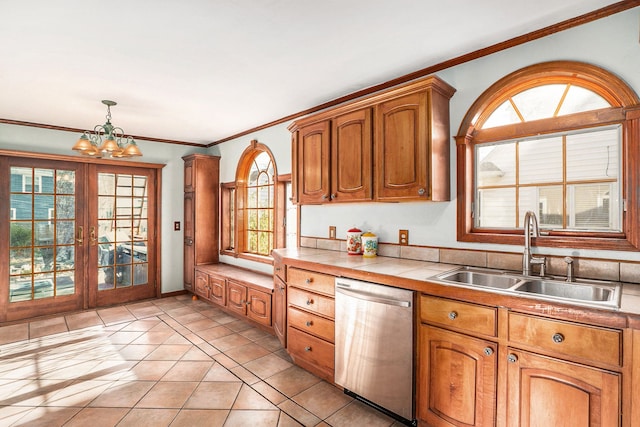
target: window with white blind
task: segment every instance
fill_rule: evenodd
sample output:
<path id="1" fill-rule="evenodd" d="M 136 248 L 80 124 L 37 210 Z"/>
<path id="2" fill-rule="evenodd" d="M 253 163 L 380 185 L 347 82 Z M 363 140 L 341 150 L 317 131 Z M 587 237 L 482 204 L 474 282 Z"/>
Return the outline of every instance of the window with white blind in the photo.
<path id="1" fill-rule="evenodd" d="M 479 228 L 522 228 L 522 219 L 528 210 L 537 214 L 541 227 L 554 230 L 621 231 L 620 156 L 622 139 L 620 126 L 614 126 L 556 135 L 478 145 L 475 147 L 476 169 L 476 191 L 475 226 Z"/>

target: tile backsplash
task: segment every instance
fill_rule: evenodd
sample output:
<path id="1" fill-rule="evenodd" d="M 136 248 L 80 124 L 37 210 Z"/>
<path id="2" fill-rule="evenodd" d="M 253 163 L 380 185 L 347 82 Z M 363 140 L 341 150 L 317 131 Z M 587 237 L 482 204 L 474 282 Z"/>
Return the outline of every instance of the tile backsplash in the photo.
<path id="1" fill-rule="evenodd" d="M 521 271 L 522 267 L 522 253 L 515 253 L 460 249 L 411 246 L 401 246 L 393 244 L 380 243 L 378 247 L 378 255 L 389 257 L 461 265 L 492 268 L 504 270 Z M 640 262 L 620 261 L 573 257 L 574 271 L 575 277 L 590 279 L 616 281 L 631 283 L 640 283 Z M 346 244 L 344 240 L 307 237 L 301 237 L 301 246 L 306 247 L 346 252 Z M 567 272 L 567 266 L 563 256 L 547 256 L 547 275 L 566 276 Z"/>

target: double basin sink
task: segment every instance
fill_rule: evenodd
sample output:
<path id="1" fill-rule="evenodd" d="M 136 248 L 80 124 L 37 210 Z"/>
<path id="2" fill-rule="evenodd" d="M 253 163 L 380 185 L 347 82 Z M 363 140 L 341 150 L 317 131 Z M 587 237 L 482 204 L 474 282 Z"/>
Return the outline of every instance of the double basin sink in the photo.
<path id="1" fill-rule="evenodd" d="M 470 287 L 487 288 L 504 293 L 536 297 L 547 300 L 614 309 L 620 308 L 620 296 L 621 284 L 616 282 L 590 281 L 579 279 L 570 283 L 561 279 L 550 277 L 523 276 L 516 273 L 486 269 L 467 267 L 463 267 L 439 274 L 433 277 L 439 281 Z"/>

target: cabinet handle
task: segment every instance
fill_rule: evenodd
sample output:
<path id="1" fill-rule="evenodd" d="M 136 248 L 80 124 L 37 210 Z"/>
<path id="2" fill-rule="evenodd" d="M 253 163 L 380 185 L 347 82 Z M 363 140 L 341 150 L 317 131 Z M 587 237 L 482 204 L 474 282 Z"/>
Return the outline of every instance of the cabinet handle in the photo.
<path id="1" fill-rule="evenodd" d="M 494 350 L 490 347 L 486 347 L 484 350 L 484 354 L 487 356 L 491 356 L 494 352 Z"/>
<path id="2" fill-rule="evenodd" d="M 334 200 L 337 196 L 337 195 L 338 194 L 334 193 L 330 195 L 330 200 Z"/>
<path id="3" fill-rule="evenodd" d="M 76 241 L 77 241 L 78 244 L 83 244 L 84 239 L 83 232 L 84 234 L 83 227 L 84 226 L 79 226 L 78 228 Z"/>
<path id="4" fill-rule="evenodd" d="M 454 320 L 458 317 L 458 313 L 454 311 L 451 311 L 448 315 L 448 316 L 450 320 Z"/>
<path id="5" fill-rule="evenodd" d="M 281 267 L 275 267 L 276 272 L 277 271 L 281 271 Z"/>
<path id="6" fill-rule="evenodd" d="M 508 362 L 513 363 L 517 362 L 518 360 L 518 359 L 517 355 L 513 354 L 509 354 L 507 358 Z"/>
<path id="7" fill-rule="evenodd" d="M 327 200 L 328 198 L 329 197 L 325 194 L 323 194 L 321 198 L 323 199 L 321 200 Z"/>
<path id="8" fill-rule="evenodd" d="M 304 281 L 308 284 L 312 283 L 313 279 L 312 278 L 308 278 Z"/>
<path id="9" fill-rule="evenodd" d="M 311 299 L 307 299 L 306 304 L 307 305 L 311 305 L 313 304 L 313 300 Z"/>
<path id="10" fill-rule="evenodd" d="M 419 190 L 418 188 L 418 195 L 422 196 L 423 195 L 427 192 L 426 191 L 424 188 L 420 188 Z"/>
<path id="11" fill-rule="evenodd" d="M 303 349 L 307 352 L 313 351 L 312 350 L 311 346 L 307 346 Z"/>
<path id="12" fill-rule="evenodd" d="M 311 321 L 307 321 L 306 324 L 307 328 L 308 327 L 312 326 L 313 322 Z"/>
<path id="13" fill-rule="evenodd" d="M 245 301 L 245 305 L 249 306 L 250 304 L 251 306 L 251 301 Z"/>
<path id="14" fill-rule="evenodd" d="M 555 333 L 552 337 L 553 342 L 557 343 L 561 343 L 563 342 L 565 338 L 564 337 L 561 333 Z"/>
<path id="15" fill-rule="evenodd" d="M 95 226 L 91 226 L 90 229 L 90 233 L 89 237 L 91 246 L 96 246 L 97 244 L 97 239 L 96 228 Z"/>

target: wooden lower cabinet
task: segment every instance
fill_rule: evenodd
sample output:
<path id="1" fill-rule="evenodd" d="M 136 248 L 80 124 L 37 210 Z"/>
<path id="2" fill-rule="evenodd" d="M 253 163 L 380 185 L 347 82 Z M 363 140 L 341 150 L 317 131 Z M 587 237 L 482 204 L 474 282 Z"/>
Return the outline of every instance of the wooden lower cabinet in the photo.
<path id="1" fill-rule="evenodd" d="M 287 291 L 285 282 L 276 274 L 274 277 L 274 288 L 272 312 L 273 316 L 272 321 L 275 334 L 278 338 L 282 345 L 286 348 L 287 303 Z"/>
<path id="2" fill-rule="evenodd" d="M 619 426 L 621 422 L 621 378 L 620 374 L 567 362 L 561 360 L 509 348 L 507 371 L 508 376 L 506 393 L 507 403 L 507 426 L 534 427 L 560 426 L 567 427 L 608 427 Z"/>
<path id="3" fill-rule="evenodd" d="M 435 327 L 422 324 L 419 330 L 420 356 L 418 367 L 418 383 L 417 417 L 434 427 L 448 426 L 494 426 L 496 417 L 497 344 Z"/>
<path id="4" fill-rule="evenodd" d="M 227 308 L 232 311 L 247 317 L 257 322 L 266 326 L 271 326 L 271 295 L 245 286 L 232 280 L 227 280 Z"/>

